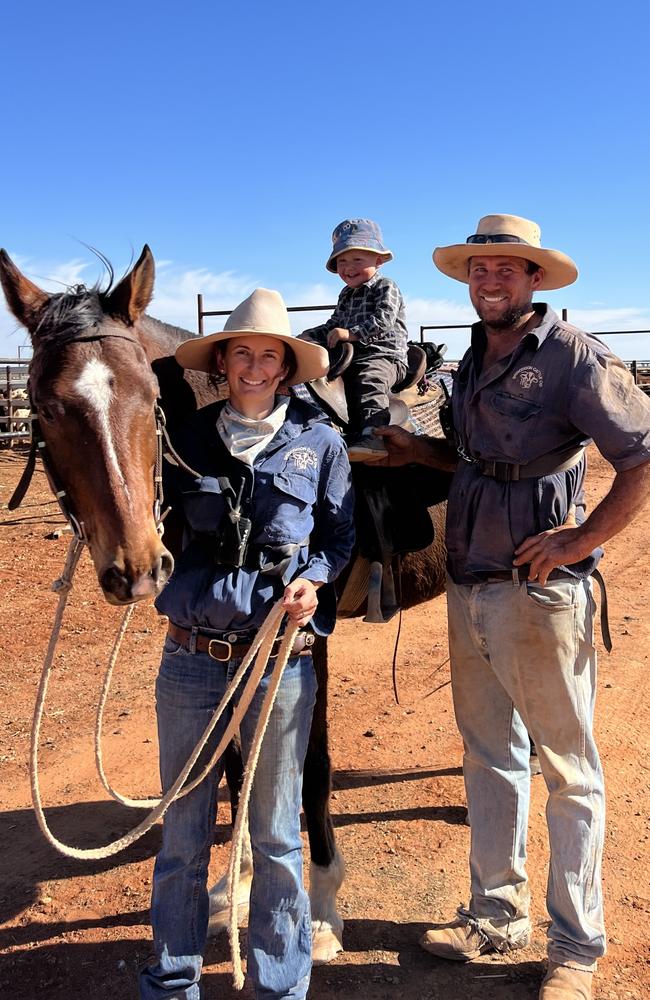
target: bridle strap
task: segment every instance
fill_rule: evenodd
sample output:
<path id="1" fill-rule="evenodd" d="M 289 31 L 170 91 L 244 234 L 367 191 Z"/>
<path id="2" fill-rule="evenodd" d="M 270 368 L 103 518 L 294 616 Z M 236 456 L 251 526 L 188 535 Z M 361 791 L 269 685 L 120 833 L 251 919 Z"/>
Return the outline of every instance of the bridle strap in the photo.
<path id="1" fill-rule="evenodd" d="M 39 453 L 51 488 L 66 520 L 70 525 L 76 538 L 83 543 L 88 541 L 83 523 L 75 514 L 69 502 L 69 497 L 66 491 L 60 487 L 53 469 L 46 459 L 46 443 L 42 435 L 35 405 L 30 393 L 30 407 L 34 416 L 32 420 L 32 441 L 27 463 L 16 488 L 8 504 L 8 509 L 13 510 L 20 506 L 31 483 L 35 469 L 36 458 Z M 199 473 L 189 467 L 178 454 L 172 444 L 167 430 L 165 414 L 157 401 L 154 405 L 154 416 L 156 428 L 156 455 L 154 467 L 154 497 L 153 514 L 158 532 L 162 534 L 162 522 L 167 512 L 162 510 L 164 500 L 162 474 L 163 458 L 177 465 L 195 478 L 200 478 Z M 126 334 L 116 333 L 103 333 L 71 338 L 63 343 L 92 342 L 109 338 L 122 339 L 141 347 L 138 340 Z"/>
<path id="2" fill-rule="evenodd" d="M 53 469 L 46 459 L 46 443 L 42 434 L 37 414 L 38 410 L 29 390 L 29 399 L 32 416 L 32 440 L 26 465 L 18 484 L 8 503 L 8 509 L 13 510 L 20 506 L 31 483 L 35 469 L 36 458 L 39 453 L 51 489 L 67 522 L 69 523 L 76 538 L 83 543 L 88 541 L 83 523 L 75 514 L 70 505 L 67 492 L 60 487 Z M 64 338 L 56 346 L 64 346 L 71 343 L 79 343 L 94 342 L 109 338 L 122 339 L 141 347 L 139 340 L 127 334 L 107 332 Z M 160 477 L 160 487 L 156 481 L 156 502 L 153 508 L 157 525 L 160 531 L 160 508 L 162 504 L 162 481 Z M 160 474 L 158 467 L 162 463 L 157 458 L 155 475 L 157 479 Z M 158 429 L 158 416 L 156 411 L 156 424 Z M 160 492 L 158 497 L 158 487 Z"/>
<path id="3" fill-rule="evenodd" d="M 8 509 L 12 511 L 19 507 L 22 502 L 31 482 L 35 469 L 38 445 L 35 437 L 32 437 L 28 459 L 20 479 L 8 503 Z M 32 435 L 33 433 L 33 421 L 32 426 Z"/>

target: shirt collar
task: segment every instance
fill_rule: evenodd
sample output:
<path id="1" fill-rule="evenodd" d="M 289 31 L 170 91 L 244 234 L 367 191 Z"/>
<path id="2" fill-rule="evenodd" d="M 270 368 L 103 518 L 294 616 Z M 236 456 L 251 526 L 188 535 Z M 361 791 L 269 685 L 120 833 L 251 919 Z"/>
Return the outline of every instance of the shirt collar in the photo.
<path id="1" fill-rule="evenodd" d="M 533 309 L 541 319 L 540 323 L 523 338 L 535 338 L 537 342 L 537 349 L 541 346 L 553 328 L 559 323 L 559 318 L 553 309 L 545 303 L 533 303 Z M 476 358 L 477 350 L 482 356 L 485 351 L 486 339 L 482 321 L 479 321 L 471 326 L 471 342 L 472 352 Z"/>
<path id="2" fill-rule="evenodd" d="M 373 276 L 361 285 L 356 288 L 351 288 L 346 285 L 344 292 L 351 294 L 355 292 L 371 288 L 381 279 L 381 275 L 378 269 Z"/>

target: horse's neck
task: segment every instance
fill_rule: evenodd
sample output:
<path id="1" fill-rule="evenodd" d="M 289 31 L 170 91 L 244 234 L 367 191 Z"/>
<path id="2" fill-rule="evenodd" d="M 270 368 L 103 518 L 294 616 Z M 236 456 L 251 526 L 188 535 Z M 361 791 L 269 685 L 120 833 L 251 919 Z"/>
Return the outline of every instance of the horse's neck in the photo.
<path id="1" fill-rule="evenodd" d="M 141 343 L 150 361 L 173 354 L 180 343 L 194 336 L 191 331 L 164 322 L 145 314 L 137 322 L 136 329 Z"/>

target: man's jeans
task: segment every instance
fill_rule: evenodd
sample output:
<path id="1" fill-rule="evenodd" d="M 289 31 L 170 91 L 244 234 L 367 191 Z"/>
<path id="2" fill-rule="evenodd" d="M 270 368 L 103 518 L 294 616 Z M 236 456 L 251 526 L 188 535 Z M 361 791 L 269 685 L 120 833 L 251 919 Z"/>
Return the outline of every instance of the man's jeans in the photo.
<path id="1" fill-rule="evenodd" d="M 303 999 L 306 995 L 311 971 L 311 919 L 308 896 L 303 885 L 300 815 L 303 767 L 316 692 L 316 682 L 311 655 L 290 658 L 284 673 L 263 742 L 250 799 L 249 823 L 254 863 L 248 936 L 248 974 L 254 983 L 257 1000 Z M 215 820 L 219 770 L 215 769 L 194 791 L 171 806 L 164 819 L 162 848 L 155 863 L 152 898 L 152 919 L 155 959 L 140 975 L 141 1000 L 200 1000 L 199 983 L 209 915 L 207 873 Z M 241 661 L 217 662 L 206 653 L 191 654 L 167 638 L 156 689 L 162 788 L 169 789 L 200 737 Z M 274 662 L 273 658 L 241 725 L 242 749 L 247 757 Z M 216 746 L 231 713 L 228 709 L 213 732 L 212 750 Z M 209 753 L 201 755 L 192 777 L 209 758 Z"/>
<path id="2" fill-rule="evenodd" d="M 465 587 L 448 580 L 448 608 L 452 685 L 456 718 L 464 743 L 463 766 L 471 829 L 471 901 L 461 914 L 477 923 L 500 950 L 524 943 L 529 932 L 526 841 L 530 786 L 528 733 L 534 741 L 549 794 L 546 810 L 550 847 L 547 905 L 551 920 L 548 949 L 550 961 L 591 969 L 605 948 L 600 871 L 604 829 L 604 796 L 602 771 L 592 732 L 596 677 L 596 658 L 593 643 L 594 603 L 589 582 L 565 578 L 541 586 L 531 583 L 491 582 Z"/>

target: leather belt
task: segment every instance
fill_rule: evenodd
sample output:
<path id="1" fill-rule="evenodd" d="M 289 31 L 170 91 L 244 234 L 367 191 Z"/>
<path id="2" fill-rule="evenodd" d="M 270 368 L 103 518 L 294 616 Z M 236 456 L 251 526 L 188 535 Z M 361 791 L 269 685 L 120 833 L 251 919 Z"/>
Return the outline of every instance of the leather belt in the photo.
<path id="1" fill-rule="evenodd" d="M 583 458 L 585 447 L 578 447 L 565 452 L 563 460 L 558 456 L 553 457 L 547 456 L 533 462 L 521 465 L 489 459 L 475 458 L 470 460 L 478 469 L 482 475 L 500 482 L 515 482 L 525 478 L 538 478 L 566 471 L 575 466 Z"/>
<path id="2" fill-rule="evenodd" d="M 227 662 L 233 658 L 243 658 L 250 649 L 252 644 L 246 641 L 238 642 L 236 633 L 223 633 L 227 638 L 217 638 L 201 632 L 179 626 L 170 621 L 168 625 L 168 635 L 174 640 L 190 652 L 198 652 L 207 653 L 212 658 L 220 662 Z M 314 633 L 307 631 L 299 631 L 296 635 L 290 656 L 311 654 L 311 649 L 315 640 Z M 273 644 L 270 656 L 274 657 L 278 655 L 282 637 L 278 637 Z"/>
<path id="3" fill-rule="evenodd" d="M 500 582 L 502 581 L 509 582 L 516 586 L 527 579 L 529 574 L 529 565 L 523 565 L 519 567 L 513 567 L 512 570 L 502 570 L 489 571 L 476 575 L 481 577 L 481 582 Z"/>

